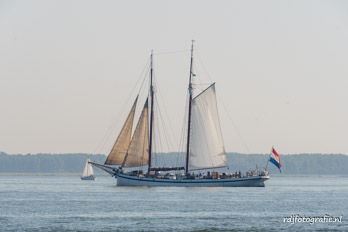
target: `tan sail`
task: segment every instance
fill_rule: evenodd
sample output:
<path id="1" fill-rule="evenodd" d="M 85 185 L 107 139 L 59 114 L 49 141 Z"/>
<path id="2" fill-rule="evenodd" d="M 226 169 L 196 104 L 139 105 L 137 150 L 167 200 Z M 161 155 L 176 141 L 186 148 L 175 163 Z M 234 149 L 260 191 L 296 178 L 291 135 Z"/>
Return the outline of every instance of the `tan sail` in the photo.
<path id="1" fill-rule="evenodd" d="M 124 161 L 122 166 L 125 167 L 135 167 L 144 166 L 148 164 L 149 155 L 148 150 L 149 143 L 148 122 L 148 98 L 146 101 L 140 117 L 135 130 Z"/>
<path id="2" fill-rule="evenodd" d="M 130 143 L 133 123 L 135 112 L 138 97 L 137 97 L 125 122 L 111 151 L 108 156 L 106 162 L 105 160 L 105 164 L 110 165 L 121 165 L 124 159 Z"/>

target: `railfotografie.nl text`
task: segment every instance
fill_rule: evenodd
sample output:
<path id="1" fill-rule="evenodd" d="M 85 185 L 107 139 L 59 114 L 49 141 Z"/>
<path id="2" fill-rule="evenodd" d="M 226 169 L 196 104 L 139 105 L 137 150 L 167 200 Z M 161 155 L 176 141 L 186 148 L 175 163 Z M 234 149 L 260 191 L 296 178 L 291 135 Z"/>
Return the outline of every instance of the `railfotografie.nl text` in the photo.
<path id="1" fill-rule="evenodd" d="M 311 223 L 309 224 L 318 223 L 341 223 L 342 221 L 342 217 L 344 216 L 334 217 L 327 214 L 326 214 L 323 216 L 302 216 L 298 214 L 294 214 L 296 215 L 292 215 L 289 217 L 284 217 L 283 220 L 284 223 L 289 223 L 293 224 L 298 223 Z"/>

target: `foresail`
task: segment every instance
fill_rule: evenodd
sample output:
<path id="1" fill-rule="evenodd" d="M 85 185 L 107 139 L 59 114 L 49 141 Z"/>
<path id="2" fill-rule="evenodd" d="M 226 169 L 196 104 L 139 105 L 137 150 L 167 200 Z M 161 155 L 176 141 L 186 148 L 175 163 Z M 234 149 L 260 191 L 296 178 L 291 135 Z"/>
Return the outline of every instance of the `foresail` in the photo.
<path id="1" fill-rule="evenodd" d="M 221 130 L 215 91 L 215 84 L 211 85 L 192 100 L 191 129 L 190 151 L 189 156 L 189 170 L 207 168 L 222 167 L 227 166 L 227 161 Z"/>
<path id="2" fill-rule="evenodd" d="M 140 117 L 135 130 L 130 144 L 124 161 L 122 166 L 125 167 L 135 167 L 144 166 L 148 164 L 148 159 L 149 155 L 148 150 L 149 143 L 148 120 L 148 98 L 146 101 Z"/>
<path id="3" fill-rule="evenodd" d="M 105 164 L 112 165 L 121 165 L 124 159 L 131 140 L 131 136 L 133 123 L 138 97 L 135 100 L 130 112 L 126 120 L 112 149 L 105 162 Z"/>

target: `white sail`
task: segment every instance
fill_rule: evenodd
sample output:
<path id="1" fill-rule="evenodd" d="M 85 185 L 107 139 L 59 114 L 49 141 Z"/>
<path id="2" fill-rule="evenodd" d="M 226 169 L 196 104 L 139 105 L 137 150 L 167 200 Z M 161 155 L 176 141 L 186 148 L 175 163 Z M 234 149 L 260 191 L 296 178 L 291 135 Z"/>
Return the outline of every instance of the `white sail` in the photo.
<path id="1" fill-rule="evenodd" d="M 189 170 L 210 168 L 227 166 L 227 161 L 220 124 L 215 91 L 215 84 L 212 84 L 192 100 L 191 127 L 190 152 L 189 155 Z"/>
<path id="2" fill-rule="evenodd" d="M 92 166 L 89 162 L 88 164 L 88 175 L 94 175 L 94 171 Z"/>
<path id="3" fill-rule="evenodd" d="M 88 162 L 91 160 L 87 159 L 83 172 L 82 176 L 85 177 L 83 176 L 88 176 L 92 175 L 93 174 L 93 170 L 91 166 Z M 92 170 L 92 174 L 91 175 L 91 170 Z"/>

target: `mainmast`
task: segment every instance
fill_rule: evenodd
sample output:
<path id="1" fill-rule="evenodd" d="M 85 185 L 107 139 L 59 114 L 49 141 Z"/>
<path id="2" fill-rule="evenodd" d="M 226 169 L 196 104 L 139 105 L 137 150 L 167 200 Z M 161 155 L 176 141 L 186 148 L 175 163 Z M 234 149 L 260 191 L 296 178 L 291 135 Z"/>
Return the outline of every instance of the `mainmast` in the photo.
<path id="1" fill-rule="evenodd" d="M 192 101 L 192 94 L 193 96 L 192 86 L 193 62 L 193 50 L 194 40 L 192 40 L 191 51 L 190 69 L 189 80 L 189 89 L 188 87 L 189 93 L 189 100 L 188 119 L 187 136 L 187 140 L 186 159 L 185 172 L 187 175 L 188 171 L 189 162 L 190 144 L 190 137 L 191 123 L 191 119 Z"/>
<path id="2" fill-rule="evenodd" d="M 150 117 L 150 124 L 149 143 L 149 152 L 148 169 L 148 173 L 149 173 L 151 169 L 152 151 L 152 146 L 153 128 L 153 123 L 154 117 L 153 119 L 154 109 L 154 99 L 153 80 L 153 51 L 151 51 L 150 62 L 150 96 L 151 100 Z"/>

